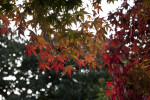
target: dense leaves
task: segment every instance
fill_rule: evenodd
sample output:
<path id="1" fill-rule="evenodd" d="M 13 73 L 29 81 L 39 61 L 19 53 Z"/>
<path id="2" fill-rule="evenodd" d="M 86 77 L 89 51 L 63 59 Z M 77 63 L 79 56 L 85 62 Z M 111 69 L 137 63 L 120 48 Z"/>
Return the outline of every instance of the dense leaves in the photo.
<path id="1" fill-rule="evenodd" d="M 36 64 L 39 64 L 39 69 L 43 69 L 43 70 L 47 69 L 51 70 L 51 69 L 55 68 L 56 73 L 58 73 L 59 69 L 64 70 L 65 63 L 69 62 L 69 59 L 72 58 L 76 61 L 80 68 L 83 63 L 84 66 L 89 65 L 90 67 L 89 69 L 93 68 L 94 70 L 99 64 L 98 60 L 96 57 L 100 49 L 100 44 L 104 41 L 106 32 L 109 26 L 103 18 L 99 18 L 98 14 L 99 14 L 101 10 L 101 6 L 99 6 L 100 2 L 99 0 L 95 0 L 91 1 L 91 5 L 93 5 L 93 16 L 86 12 L 84 7 L 82 7 L 82 0 L 71 1 L 73 0 L 59 0 L 55 1 L 51 0 L 23 0 L 23 2 L 19 4 L 16 0 L 9 1 L 2 1 L 0 7 L 1 15 L 1 19 L 2 23 L 6 29 L 0 30 L 2 36 L 7 30 L 7 28 L 12 21 L 15 22 L 15 26 L 16 30 L 14 31 L 6 32 L 13 34 L 17 33 L 21 37 L 22 35 L 25 36 L 25 31 L 29 31 L 30 40 L 32 43 L 32 45 L 26 45 L 25 53 L 27 53 L 30 59 L 31 54 L 37 55 L 41 55 L 41 60 Z M 79 28 L 77 29 L 72 29 L 73 25 Z M 91 29 L 95 29 L 95 33 L 91 32 Z M 9 8 L 7 8 L 7 4 L 12 6 Z M 88 21 L 85 17 L 91 18 Z M 82 59 L 82 63 L 77 60 Z M 4 11 L 7 10 L 7 13 Z M 70 69 L 69 73 L 72 70 Z M 78 25 L 80 22 L 80 26 Z M 112 2 L 113 0 L 109 1 Z"/>
<path id="2" fill-rule="evenodd" d="M 105 90 L 105 83 L 108 79 L 109 77 L 107 72 L 102 70 L 96 72 L 92 70 L 88 72 L 82 66 L 81 69 L 83 71 L 74 71 L 71 75 L 71 79 L 69 75 L 64 75 L 62 78 L 60 72 L 56 75 L 55 71 L 54 70 L 43 72 L 43 70 L 38 70 L 38 66 L 36 63 L 40 61 L 40 57 L 35 56 L 31 54 L 30 60 L 27 55 L 24 55 L 25 48 L 24 45 L 26 44 L 20 44 L 20 43 L 13 40 L 9 40 L 5 37 L 0 37 L 0 67 L 1 65 L 0 72 L 0 96 L 2 100 L 4 99 L 9 100 L 19 100 L 23 99 L 32 100 L 39 100 L 43 99 L 50 100 L 88 100 L 92 100 L 100 98 L 102 100 L 106 100 L 104 88 Z M 66 66 L 75 64 L 75 63 L 72 59 L 71 63 L 67 64 Z M 18 63 L 21 63 L 19 67 Z"/>
<path id="3" fill-rule="evenodd" d="M 122 5 L 122 8 L 118 9 L 115 13 L 110 12 L 108 19 L 109 20 L 111 24 L 115 26 L 115 34 L 110 36 L 110 39 L 106 42 L 104 46 L 105 49 L 103 54 L 102 55 L 102 59 L 104 60 L 104 64 L 107 64 L 109 67 L 109 72 L 111 73 L 112 79 L 113 88 L 110 88 L 111 85 L 107 83 L 107 84 L 109 91 L 106 91 L 106 95 L 112 99 L 113 100 L 117 99 L 118 100 L 128 100 L 126 99 L 132 100 L 136 99 L 137 100 L 142 100 L 146 99 L 150 97 L 150 72 L 149 74 L 150 68 L 150 61 L 149 63 L 150 55 L 150 32 L 149 28 L 150 24 L 149 25 L 150 11 L 150 5 L 144 5 L 150 2 L 146 0 L 142 0 L 144 1 L 134 1 L 135 5 L 133 7 L 129 7 L 129 5 L 126 0 Z M 122 12 L 126 10 L 126 13 Z"/>
<path id="4" fill-rule="evenodd" d="M 113 100 L 128 100 L 126 99 L 132 100 L 136 99 L 139 100 L 148 99 L 150 96 L 150 55 L 149 57 L 150 51 L 150 0 L 134 0 L 134 6 L 131 7 L 126 0 L 124 0 L 120 8 L 117 9 L 117 11 L 109 13 L 108 21 L 105 21 L 104 18 L 99 18 L 98 14 L 102 10 L 100 4 L 102 0 L 92 0 L 91 4 L 93 7 L 93 15 L 86 12 L 84 7 L 82 7 L 82 1 L 78 0 L 74 1 L 70 0 L 24 0 L 22 4 L 17 5 L 15 0 L 4 0 L 0 2 L 0 19 L 3 25 L 0 29 L 1 36 L 3 36 L 7 33 L 15 34 L 17 32 L 19 36 L 24 35 L 26 29 L 30 32 L 30 41 L 33 45 L 26 45 L 25 53 L 28 53 L 29 59 L 32 53 L 35 55 L 40 55 L 41 59 L 37 64 L 39 65 L 39 69 L 43 69 L 45 72 L 48 68 L 50 71 L 54 69 L 56 73 L 63 71 L 62 75 L 68 73 L 71 77 L 71 72 L 76 70 L 78 68 L 87 67 L 95 70 L 102 65 L 101 60 L 103 60 L 103 64 L 107 66 L 112 77 L 111 82 L 107 82 L 107 88 L 106 93 L 107 98 L 109 97 Z M 15 21 L 16 31 L 8 31 L 8 27 L 11 21 Z M 109 28 L 111 32 L 115 32 L 115 34 L 111 35 L 109 39 L 104 38 Z M 74 24 L 79 29 L 72 29 Z M 107 0 L 107 2 L 114 2 L 114 0 Z M 76 63 L 70 64 L 72 60 Z M 90 31 L 94 28 L 95 32 Z M 31 19 L 26 19 L 31 16 Z M 110 27 L 111 25 L 114 29 Z"/>

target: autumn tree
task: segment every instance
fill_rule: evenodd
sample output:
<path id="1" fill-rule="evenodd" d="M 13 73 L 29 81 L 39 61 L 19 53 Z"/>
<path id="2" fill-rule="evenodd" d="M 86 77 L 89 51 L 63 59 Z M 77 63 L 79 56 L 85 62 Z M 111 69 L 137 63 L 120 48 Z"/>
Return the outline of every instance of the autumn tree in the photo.
<path id="1" fill-rule="evenodd" d="M 134 1 L 134 5 L 132 8 L 129 3 L 125 0 L 120 8 L 118 8 L 116 12 L 110 12 L 109 14 L 108 21 L 109 19 L 111 25 L 115 27 L 113 31 L 116 33 L 111 35 L 109 40 L 105 41 L 107 42 L 103 44 L 103 51 L 105 51 L 101 54 L 102 59 L 104 60 L 104 64 L 108 64 L 109 71 L 112 77 L 112 81 L 107 83 L 108 91 L 106 91 L 106 95 L 112 99 L 113 100 L 125 100 L 145 100 L 143 99 L 149 100 L 150 98 L 150 45 L 150 1 L 148 0 L 136 0 Z"/>
<path id="2" fill-rule="evenodd" d="M 71 1 L 73 0 L 32 0 L 24 0 L 22 4 L 17 5 L 15 0 L 4 0 L 0 2 L 0 18 L 3 25 L 0 31 L 2 36 L 8 33 L 12 34 L 17 33 L 7 29 L 11 21 L 14 21 L 16 26 L 16 30 L 19 36 L 24 34 L 25 29 L 30 31 L 30 40 L 32 43 L 32 45 L 25 45 L 26 48 L 25 53 L 27 53 L 30 59 L 31 54 L 40 55 L 41 57 L 39 64 L 39 69 L 43 69 L 44 71 L 49 70 L 55 69 L 57 75 L 60 69 L 63 71 L 62 76 L 67 73 L 71 76 L 71 71 L 77 71 L 74 65 L 66 65 L 66 63 L 70 62 L 70 58 L 74 60 L 79 68 L 89 66 L 89 70 L 92 68 L 96 70 L 96 67 L 102 68 L 101 65 L 100 59 L 102 59 L 104 65 L 108 66 L 109 71 L 112 77 L 111 82 L 107 82 L 108 91 L 106 91 L 106 95 L 112 99 L 124 100 L 129 99 L 133 100 L 134 99 L 146 99 L 150 97 L 149 89 L 150 77 L 150 67 L 149 44 L 150 39 L 149 28 L 149 23 L 150 13 L 149 15 L 150 4 L 149 0 L 134 0 L 134 6 L 130 7 L 127 0 L 124 1 L 121 7 L 115 12 L 110 12 L 109 16 L 108 18 L 109 22 L 105 21 L 104 18 L 100 18 L 97 16 L 101 9 L 100 4 L 101 0 L 92 0 L 91 4 L 93 7 L 93 15 L 90 15 L 82 6 L 82 0 Z M 111 25 L 115 27 L 115 34 L 110 36 L 110 40 L 105 38 L 105 34 L 107 33 L 107 29 L 111 29 Z M 79 23 L 80 25 L 76 31 L 72 29 L 73 24 L 76 25 Z M 28 15 L 32 17 L 32 20 L 27 20 Z M 95 33 L 91 33 L 91 29 L 95 29 Z M 113 2 L 115 0 L 106 0 L 109 2 Z M 37 30 L 41 30 L 41 33 L 39 35 Z M 89 18 L 89 20 L 85 20 L 85 17 Z M 32 28 L 30 30 L 29 26 Z"/>

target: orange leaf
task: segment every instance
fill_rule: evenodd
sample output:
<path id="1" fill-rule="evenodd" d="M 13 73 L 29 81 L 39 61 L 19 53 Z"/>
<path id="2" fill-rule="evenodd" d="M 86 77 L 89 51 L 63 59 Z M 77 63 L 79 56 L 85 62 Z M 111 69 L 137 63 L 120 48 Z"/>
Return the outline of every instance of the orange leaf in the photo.
<path id="1" fill-rule="evenodd" d="M 74 65 L 69 65 L 65 67 L 63 72 L 62 75 L 63 77 L 67 72 L 71 78 L 71 71 L 77 71 L 73 68 L 75 67 L 71 67 Z"/>
<path id="2" fill-rule="evenodd" d="M 84 57 L 86 65 L 88 63 L 92 63 L 94 61 L 93 54 L 89 54 L 85 56 Z"/>
<path id="3" fill-rule="evenodd" d="M 86 67 L 84 61 L 85 60 L 79 59 L 76 63 L 77 66 L 78 64 L 79 68 L 80 69 L 82 65 L 85 67 Z"/>

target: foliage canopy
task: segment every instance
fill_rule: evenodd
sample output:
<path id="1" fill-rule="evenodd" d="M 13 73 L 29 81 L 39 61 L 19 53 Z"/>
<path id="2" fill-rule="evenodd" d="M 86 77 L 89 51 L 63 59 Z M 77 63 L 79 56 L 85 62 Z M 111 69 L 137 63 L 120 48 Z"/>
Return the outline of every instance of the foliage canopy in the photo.
<path id="1" fill-rule="evenodd" d="M 90 15 L 82 6 L 82 1 L 80 0 L 72 1 L 74 0 L 43 0 L 24 0 L 22 4 L 17 5 L 15 0 L 4 0 L 0 2 L 0 19 L 3 25 L 0 31 L 2 36 L 6 33 L 14 34 L 13 30 L 8 30 L 8 26 L 12 20 L 14 21 L 16 26 L 16 30 L 19 36 L 24 34 L 25 29 L 30 31 L 30 40 L 32 43 L 32 45 L 26 45 L 26 52 L 30 57 L 32 52 L 35 55 L 40 55 L 41 59 L 37 64 L 39 64 L 39 69 L 47 70 L 55 69 L 57 75 L 60 69 L 64 71 L 62 74 L 68 73 L 71 78 L 71 71 L 76 71 L 74 65 L 65 65 L 72 59 L 75 61 L 79 68 L 88 66 L 90 70 L 92 68 L 96 70 L 96 66 L 97 67 L 101 68 L 102 64 L 107 65 L 112 77 L 112 82 L 107 82 L 108 91 L 105 92 L 107 96 L 114 100 L 117 98 L 118 100 L 127 99 L 140 99 L 138 100 L 150 98 L 150 86 L 149 88 L 150 80 L 150 44 L 150 32 L 149 28 L 150 24 L 150 15 L 149 11 L 150 7 L 150 0 L 134 0 L 134 6 L 130 7 L 127 1 L 128 0 L 124 0 L 123 5 L 114 12 L 110 12 L 109 16 L 107 21 L 97 16 L 101 9 L 100 4 L 102 0 L 92 0 L 91 4 L 93 7 L 93 15 Z M 108 29 L 113 30 L 110 26 L 114 26 L 115 35 L 111 35 L 109 39 L 106 39 L 105 35 Z M 72 24 L 77 25 L 79 23 L 80 25 L 77 30 L 72 30 Z M 27 20 L 28 15 L 32 17 L 32 20 Z M 37 34 L 37 30 L 41 30 L 41 34 Z M 91 32 L 91 28 L 95 30 L 95 33 Z M 114 0 L 106 0 L 109 2 L 114 2 Z M 89 18 L 89 20 L 85 20 L 85 17 Z M 100 63 L 101 58 L 104 62 Z M 29 26 L 32 28 L 30 30 Z"/>

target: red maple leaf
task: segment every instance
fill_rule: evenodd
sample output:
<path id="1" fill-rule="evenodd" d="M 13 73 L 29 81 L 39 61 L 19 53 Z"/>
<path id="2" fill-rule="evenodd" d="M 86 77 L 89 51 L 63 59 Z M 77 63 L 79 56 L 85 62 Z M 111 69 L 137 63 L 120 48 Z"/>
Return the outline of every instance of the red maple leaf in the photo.
<path id="1" fill-rule="evenodd" d="M 68 61 L 66 57 L 64 56 L 59 55 L 58 57 L 58 61 L 62 63 L 65 63 L 63 62 Z"/>
<path id="2" fill-rule="evenodd" d="M 54 61 L 54 55 L 48 54 L 47 57 L 47 61 L 49 62 Z"/>
<path id="3" fill-rule="evenodd" d="M 111 97 L 111 92 L 106 90 L 105 95 L 107 96 L 107 100 L 108 100 L 108 97 Z"/>
<path id="4" fill-rule="evenodd" d="M 52 55 L 45 50 L 41 50 L 38 54 L 39 55 L 41 55 L 41 60 L 47 60 L 47 62 L 51 63 L 49 62 L 54 61 L 54 55 Z"/>
<path id="5" fill-rule="evenodd" d="M 45 62 L 39 62 L 36 64 L 39 64 L 39 71 L 41 68 L 45 71 L 44 72 L 46 71 L 46 68 L 49 69 L 50 69 L 49 66 L 49 64 Z"/>
<path id="6" fill-rule="evenodd" d="M 51 65 L 50 70 L 54 68 L 55 68 L 56 74 L 58 74 L 59 69 L 62 69 L 63 71 L 64 65 L 65 64 L 61 63 L 56 64 L 58 63 L 55 64 L 55 63 Z"/>
<path id="7" fill-rule="evenodd" d="M 69 65 L 65 67 L 63 72 L 62 75 L 63 77 L 67 72 L 68 74 L 71 78 L 71 71 L 76 71 L 74 67 L 71 67 L 74 65 Z"/>
<path id="8" fill-rule="evenodd" d="M 36 51 L 35 51 L 33 46 L 27 45 L 25 45 L 26 50 L 25 51 L 26 54 L 27 52 L 30 60 L 31 52 L 35 55 L 36 55 Z"/>
<path id="9" fill-rule="evenodd" d="M 47 57 L 48 54 L 49 53 L 44 50 L 42 50 L 37 54 L 40 55 L 41 55 L 41 60 Z"/>
<path id="10" fill-rule="evenodd" d="M 112 82 L 105 82 L 107 83 L 106 88 L 107 86 L 109 90 L 111 86 L 112 88 Z"/>

